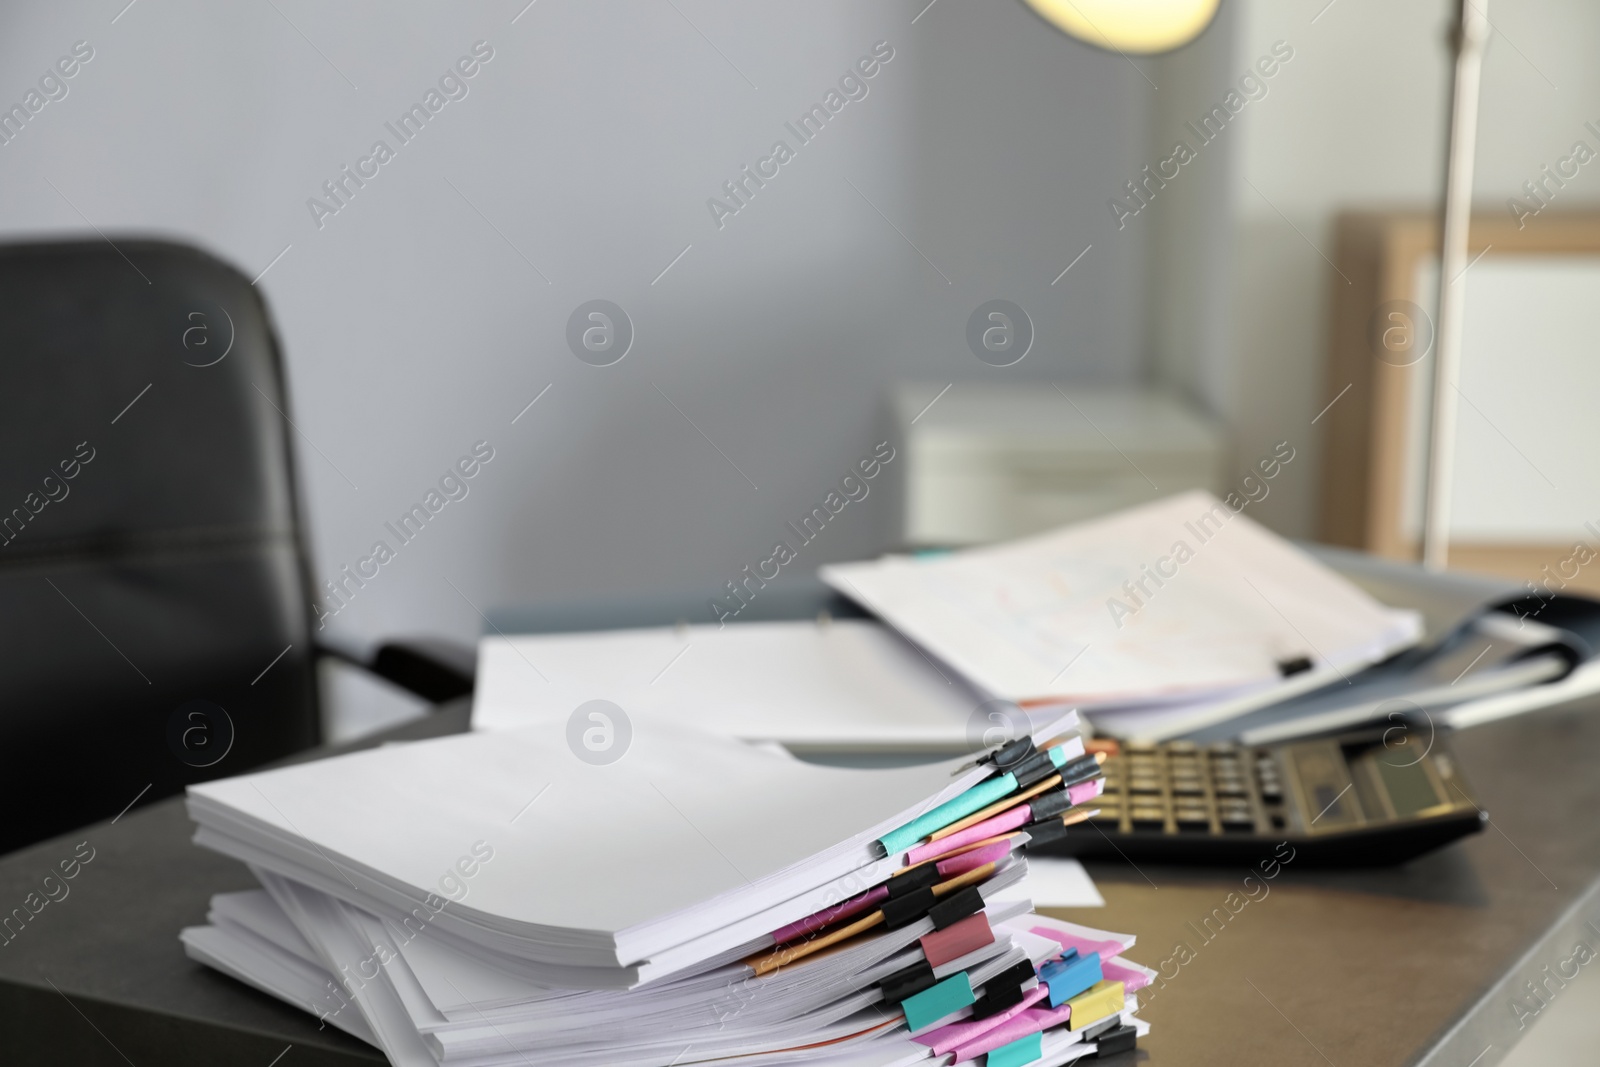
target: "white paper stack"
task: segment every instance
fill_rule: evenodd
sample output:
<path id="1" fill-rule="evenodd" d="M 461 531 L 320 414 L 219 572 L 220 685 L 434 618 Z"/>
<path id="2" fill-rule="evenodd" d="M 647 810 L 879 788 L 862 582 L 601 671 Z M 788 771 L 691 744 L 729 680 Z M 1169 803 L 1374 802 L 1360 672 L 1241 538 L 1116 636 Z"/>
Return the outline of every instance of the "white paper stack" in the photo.
<path id="1" fill-rule="evenodd" d="M 639 724 L 622 759 L 596 766 L 568 746 L 563 720 L 518 729 L 405 744 L 190 787 L 188 804 L 198 843 L 250 864 L 263 889 L 214 897 L 208 925 L 182 932 L 189 955 L 380 1047 L 395 1064 L 474 1067 L 503 1064 L 652 1065 L 707 1063 L 947 1064 L 1005 1046 L 1004 1063 L 1064 1063 L 1101 1047 L 1122 1048 L 1144 1031 L 1133 994 L 1152 973 L 1121 958 L 1134 939 L 1035 916 L 1027 895 L 1025 845 L 1072 831 L 1100 790 L 1099 768 L 1065 720 L 987 760 L 862 771 L 811 765 L 716 735 L 658 723 Z"/>
<path id="2" fill-rule="evenodd" d="M 1221 721 L 1286 694 L 1283 686 L 1308 689 L 1335 681 L 1417 642 L 1423 629 L 1417 613 L 1388 608 L 1298 548 L 1261 527 L 1235 507 L 1198 490 L 1017 542 L 927 557 L 900 557 L 823 567 L 823 579 L 895 627 L 946 668 L 984 693 L 1036 709 L 1076 707 L 1100 727 L 1138 735 L 1168 720 Z"/>

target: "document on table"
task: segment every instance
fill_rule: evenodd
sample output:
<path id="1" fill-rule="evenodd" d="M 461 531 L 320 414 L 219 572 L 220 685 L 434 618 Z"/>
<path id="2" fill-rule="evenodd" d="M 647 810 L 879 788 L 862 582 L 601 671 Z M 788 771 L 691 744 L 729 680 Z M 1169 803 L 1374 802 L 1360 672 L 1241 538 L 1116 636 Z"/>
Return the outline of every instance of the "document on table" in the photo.
<path id="1" fill-rule="evenodd" d="M 1205 492 L 1191 492 L 1033 538 L 933 557 L 897 558 L 822 567 L 821 576 L 985 692 L 1024 703 L 1071 703 L 1085 709 L 1187 701 L 1273 685 L 1296 664 L 1347 670 L 1368 664 L 1416 642 L 1422 630 L 1417 613 L 1387 608 L 1307 554 Z"/>
<path id="2" fill-rule="evenodd" d="M 1076 859 L 1035 855 L 1030 857 L 1027 890 L 1036 907 L 1052 907 L 1067 908 L 1104 906 L 1105 901 L 1080 861 Z"/>
<path id="3" fill-rule="evenodd" d="M 769 622 L 482 638 L 472 722 L 476 729 L 506 729 L 554 715 L 567 716 L 587 701 L 602 699 L 616 704 L 629 718 L 674 721 L 745 740 L 778 742 L 797 751 L 894 749 L 957 753 L 983 745 L 982 730 L 972 737 L 968 721 L 984 720 L 986 696 L 957 674 L 877 622 L 836 619 L 828 622 Z"/>

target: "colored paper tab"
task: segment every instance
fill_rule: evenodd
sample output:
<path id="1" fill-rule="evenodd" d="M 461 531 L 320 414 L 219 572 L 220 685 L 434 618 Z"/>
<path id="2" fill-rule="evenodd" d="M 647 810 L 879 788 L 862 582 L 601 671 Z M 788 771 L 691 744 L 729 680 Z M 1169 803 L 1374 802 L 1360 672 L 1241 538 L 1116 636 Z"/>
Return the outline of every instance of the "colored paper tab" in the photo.
<path id="1" fill-rule="evenodd" d="M 994 937 L 986 913 L 978 912 L 951 925 L 923 936 L 920 941 L 928 964 L 936 968 L 994 942 Z"/>
<path id="2" fill-rule="evenodd" d="M 1099 953 L 1091 952 L 1083 955 L 1074 954 L 1072 958 L 1047 962 L 1039 970 L 1040 978 L 1049 989 L 1049 1002 L 1052 1007 L 1058 1007 L 1064 1002 L 1090 989 L 1104 978 Z"/>
<path id="3" fill-rule="evenodd" d="M 1040 925 L 1030 928 L 1030 932 L 1055 941 L 1065 949 L 1074 948 L 1084 953 L 1098 952 L 1104 960 L 1120 955 L 1130 946 L 1131 938 L 1126 942 L 1114 940 L 1098 940 L 1053 927 Z"/>
<path id="4" fill-rule="evenodd" d="M 909 1028 L 913 1033 L 972 1004 L 975 999 L 967 972 L 959 972 L 933 986 L 906 999 L 901 1004 Z"/>
<path id="5" fill-rule="evenodd" d="M 931 833 L 985 807 L 1017 789 L 1016 777 L 1008 773 L 984 781 L 878 840 L 888 856 L 903 852 Z"/>
<path id="6" fill-rule="evenodd" d="M 945 879 L 960 875 L 989 863 L 999 863 L 1009 854 L 1013 847 L 1011 840 L 1003 840 L 986 845 L 947 859 L 942 859 L 930 865 L 936 867 L 939 879 Z"/>
<path id="7" fill-rule="evenodd" d="M 1097 1021 L 1122 1010 L 1125 1003 L 1125 987 L 1121 981 L 1102 980 L 1090 989 L 1068 1001 L 1071 1011 L 1068 1021 L 1068 1030 L 1082 1029 Z"/>
<path id="8" fill-rule="evenodd" d="M 1027 1009 L 1005 1023 L 981 1035 L 976 1039 L 956 1048 L 954 1063 L 958 1064 L 975 1058 L 1030 1034 L 1043 1032 L 1068 1021 L 1070 1008 L 1047 1009 L 1035 1006 Z"/>
<path id="9" fill-rule="evenodd" d="M 1043 998 L 1047 991 L 1042 985 L 1022 995 L 1019 1002 L 997 1014 L 983 1019 L 966 1020 L 945 1025 L 913 1039 L 929 1047 L 935 1056 L 942 1056 L 964 1045 L 972 1044 L 985 1034 L 1007 1023 Z"/>
<path id="10" fill-rule="evenodd" d="M 975 824 L 957 833 L 911 849 L 907 856 L 908 863 L 918 863 L 1010 831 L 1027 823 L 1031 817 L 1028 805 L 1019 805 L 989 819 Z"/>
<path id="11" fill-rule="evenodd" d="M 774 944 L 782 944 L 801 936 L 814 932 L 837 921 L 863 913 L 875 907 L 890 895 L 887 886 L 879 886 L 836 905 L 821 910 L 808 917 L 774 931 L 772 937 Z"/>
<path id="12" fill-rule="evenodd" d="M 1104 787 L 1104 779 L 1100 777 L 1068 787 L 1067 792 L 1073 805 L 1081 804 L 1086 801 L 1102 795 Z"/>
<path id="13" fill-rule="evenodd" d="M 989 1052 L 986 1061 L 986 1067 L 1018 1067 L 1042 1058 L 1042 1034 L 1034 1033 Z"/>
<path id="14" fill-rule="evenodd" d="M 1124 982 L 1125 993 L 1132 993 L 1149 985 L 1152 980 L 1149 975 L 1128 965 L 1109 959 L 1102 964 L 1103 977 Z"/>

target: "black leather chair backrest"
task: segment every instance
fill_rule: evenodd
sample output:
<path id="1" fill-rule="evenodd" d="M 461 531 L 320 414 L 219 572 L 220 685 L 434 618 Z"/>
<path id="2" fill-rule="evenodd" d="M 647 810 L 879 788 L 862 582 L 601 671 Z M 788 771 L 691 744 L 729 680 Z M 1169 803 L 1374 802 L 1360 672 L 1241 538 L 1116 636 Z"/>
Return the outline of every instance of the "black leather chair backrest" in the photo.
<path id="1" fill-rule="evenodd" d="M 178 792 L 186 783 L 233 773 L 315 744 L 319 738 L 306 561 L 299 530 L 280 357 L 264 304 L 247 277 L 196 249 L 163 242 L 94 240 L 0 246 L 0 812 L 0 852 L 117 814 L 125 806 Z"/>

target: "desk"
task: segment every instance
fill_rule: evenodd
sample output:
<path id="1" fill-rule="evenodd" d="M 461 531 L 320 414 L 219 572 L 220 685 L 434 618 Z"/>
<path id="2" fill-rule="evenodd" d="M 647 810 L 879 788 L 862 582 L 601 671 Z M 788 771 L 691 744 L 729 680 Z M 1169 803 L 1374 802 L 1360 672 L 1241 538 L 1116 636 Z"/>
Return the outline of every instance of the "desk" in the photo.
<path id="1" fill-rule="evenodd" d="M 1345 873 L 1285 868 L 1265 898 L 1246 905 L 1209 941 L 1195 929 L 1241 885 L 1245 871 L 1091 864 L 1108 906 L 1055 914 L 1140 935 L 1134 958 L 1174 976 L 1151 997 L 1147 1014 L 1156 1029 L 1137 1051 L 1104 1062 L 1155 1066 L 1260 1064 L 1490 1066 L 1516 1041 L 1518 1026 L 1511 1000 L 1548 965 L 1553 973 L 1580 939 L 1600 951 L 1600 783 L 1600 702 L 1591 701 L 1481 728 L 1456 738 L 1455 750 L 1492 819 L 1489 831 L 1402 868 Z M 254 886 L 244 866 L 193 846 L 180 799 L 172 799 L 0 859 L 0 906 L 18 906 L 44 875 L 86 839 L 96 851 L 63 900 L 47 905 L 0 954 L 0 1061 L 9 1067 L 244 1064 L 266 1067 L 290 1045 L 278 1067 L 383 1063 L 377 1051 L 185 958 L 176 937 L 180 927 L 201 923 L 211 894 Z M 459 731 L 468 723 L 465 701 L 380 736 L 318 754 Z M 1180 941 L 1193 953 L 1185 964 L 1173 952 Z"/>

